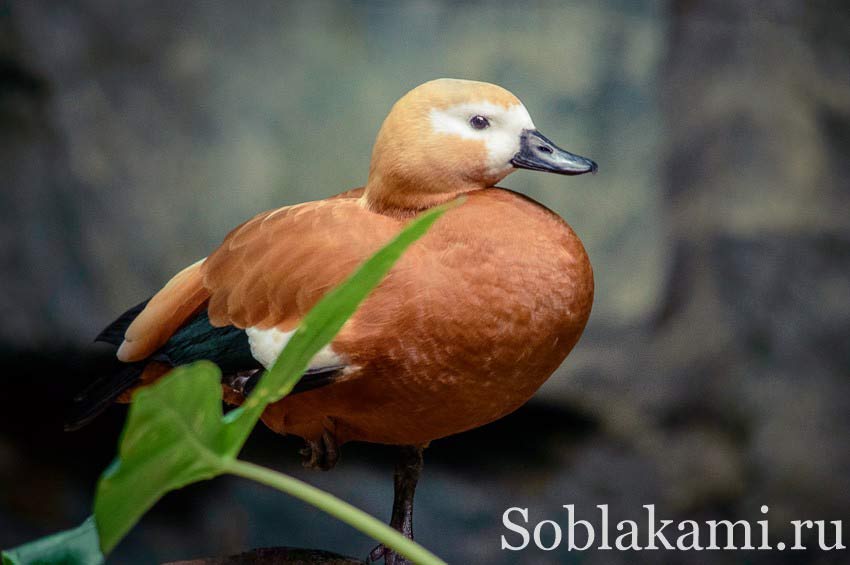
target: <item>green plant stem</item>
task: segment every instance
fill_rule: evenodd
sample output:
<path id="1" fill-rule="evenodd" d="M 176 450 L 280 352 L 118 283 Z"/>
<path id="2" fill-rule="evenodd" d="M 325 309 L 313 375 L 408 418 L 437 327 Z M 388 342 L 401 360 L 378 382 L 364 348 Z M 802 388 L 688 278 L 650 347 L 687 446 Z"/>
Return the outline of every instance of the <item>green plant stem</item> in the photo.
<path id="1" fill-rule="evenodd" d="M 265 484 L 302 500 L 322 510 L 353 527 L 397 552 L 419 565 L 447 565 L 444 561 L 413 541 L 405 537 L 400 533 L 377 519 L 335 496 L 295 478 L 249 462 L 234 459 L 225 465 L 226 472 Z"/>

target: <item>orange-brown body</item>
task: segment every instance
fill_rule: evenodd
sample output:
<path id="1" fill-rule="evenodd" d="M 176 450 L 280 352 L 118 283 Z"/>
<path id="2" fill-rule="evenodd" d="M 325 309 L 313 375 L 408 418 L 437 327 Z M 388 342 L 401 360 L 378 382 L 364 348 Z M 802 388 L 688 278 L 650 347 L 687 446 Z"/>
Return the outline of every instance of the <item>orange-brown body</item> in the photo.
<path id="1" fill-rule="evenodd" d="M 340 383 L 287 398 L 269 407 L 262 420 L 274 430 L 315 439 L 323 427 L 328 425 L 339 443 L 355 440 L 394 444 L 420 444 L 494 421 L 524 404 L 562 362 L 581 335 L 591 309 L 593 294 L 592 272 L 585 250 L 576 235 L 557 215 L 525 197 L 495 188 L 469 193 L 467 202 L 449 213 L 400 261 L 332 344 L 354 368 Z M 515 237 L 517 233 L 536 234 L 530 239 Z M 386 234 L 380 234 L 376 243 L 385 243 Z"/>
<path id="2" fill-rule="evenodd" d="M 579 238 L 559 216 L 524 196 L 503 189 L 485 189 L 468 193 L 466 202 L 445 215 L 399 262 L 338 335 L 332 346 L 351 366 L 339 382 L 281 400 L 267 409 L 262 420 L 276 431 L 315 440 L 327 428 L 339 443 L 355 440 L 395 444 L 419 444 L 488 423 L 512 411 L 527 401 L 564 359 L 579 338 L 589 316 L 593 297 L 593 279 L 589 260 Z M 168 306 L 167 313 L 194 311 L 206 302 L 214 325 L 261 326 L 291 330 L 327 290 L 345 279 L 359 263 L 390 240 L 406 221 L 377 214 L 359 204 L 360 189 L 332 199 L 262 214 L 230 234 L 220 249 L 190 273 L 196 284 L 172 286 L 187 302 L 172 293 L 157 295 Z M 158 324 L 159 335 L 136 354 L 145 357 L 167 340 L 175 324 Z M 240 403 L 243 397 L 226 388 L 228 401 Z M 300 218 L 314 229 L 310 232 L 301 231 Z M 240 280 L 235 289 L 225 285 L 226 280 Z M 242 277 L 236 278 L 227 269 L 239 270 Z M 275 279 L 280 287 L 265 283 Z"/>
<path id="3" fill-rule="evenodd" d="M 399 261 L 330 344 L 345 366 L 341 377 L 326 386 L 285 398 L 267 408 L 262 419 L 271 429 L 315 441 L 329 431 L 339 445 L 351 440 L 418 445 L 491 422 L 523 405 L 561 363 L 581 336 L 590 313 L 593 297 L 593 276 L 588 257 L 578 237 L 560 217 L 527 197 L 492 186 L 514 169 L 508 161 L 500 162 L 501 137 L 491 143 L 472 134 L 449 135 L 441 130 L 455 128 L 452 115 L 429 130 L 428 111 L 463 108 L 478 96 L 494 114 L 492 122 L 518 120 L 534 125 L 514 96 L 497 86 L 465 81 L 433 81 L 414 90 L 396 104 L 378 136 L 367 186 L 331 198 L 262 213 L 231 232 L 216 252 L 177 275 L 150 302 L 127 330 L 117 356 L 127 362 L 149 359 L 190 318 L 206 308 L 211 325 L 291 331 L 324 294 L 347 277 L 362 262 L 392 239 L 418 210 L 466 194 L 465 202 L 445 214 Z M 225 400 L 238 404 L 244 399 L 240 393 L 225 386 Z M 144 374 L 153 379 L 163 371 L 159 364 Z"/>

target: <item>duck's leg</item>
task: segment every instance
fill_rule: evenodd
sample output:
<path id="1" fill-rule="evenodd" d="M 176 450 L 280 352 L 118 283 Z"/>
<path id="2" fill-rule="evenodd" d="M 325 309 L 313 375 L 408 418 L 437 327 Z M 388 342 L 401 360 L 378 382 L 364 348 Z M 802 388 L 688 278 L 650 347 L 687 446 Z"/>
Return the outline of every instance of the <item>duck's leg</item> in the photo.
<path id="1" fill-rule="evenodd" d="M 416 486 L 423 466 L 423 446 L 402 446 L 399 450 L 399 456 L 395 466 L 394 481 L 394 500 L 390 525 L 409 539 L 413 539 L 413 503 Z M 386 565 L 408 565 L 409 561 L 382 545 L 378 545 L 370 554 L 368 561 L 375 562 L 384 557 Z"/>
<path id="2" fill-rule="evenodd" d="M 407 538 L 413 539 L 413 506 L 415 491 L 423 465 L 423 448 L 415 446 L 403 446 L 400 450 L 399 458 L 396 464 L 394 476 L 394 501 L 390 525 L 399 531 Z"/>

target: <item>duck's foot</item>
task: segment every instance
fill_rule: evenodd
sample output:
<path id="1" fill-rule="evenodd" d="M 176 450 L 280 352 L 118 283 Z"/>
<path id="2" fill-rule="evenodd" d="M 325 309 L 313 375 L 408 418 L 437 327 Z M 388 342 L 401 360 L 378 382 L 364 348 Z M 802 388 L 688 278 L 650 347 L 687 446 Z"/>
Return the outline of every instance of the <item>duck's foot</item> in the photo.
<path id="1" fill-rule="evenodd" d="M 299 451 L 303 457 L 302 465 L 307 468 L 326 470 L 333 468 L 336 464 L 339 458 L 339 449 L 334 436 L 331 432 L 325 429 L 318 441 L 306 440 L 307 446 Z"/>
<path id="2" fill-rule="evenodd" d="M 375 563 L 385 556 L 387 549 L 383 544 L 379 544 L 370 552 L 366 560 L 367 563 Z"/>
<path id="3" fill-rule="evenodd" d="M 394 483 L 394 497 L 393 508 L 390 526 L 397 530 L 409 539 L 413 540 L 413 501 L 416 487 L 423 465 L 423 446 L 402 446 L 399 451 L 399 457 L 395 466 Z M 383 557 L 386 565 L 409 565 L 410 563 L 407 559 L 381 544 L 374 548 L 367 558 L 367 562 L 376 562 Z"/>

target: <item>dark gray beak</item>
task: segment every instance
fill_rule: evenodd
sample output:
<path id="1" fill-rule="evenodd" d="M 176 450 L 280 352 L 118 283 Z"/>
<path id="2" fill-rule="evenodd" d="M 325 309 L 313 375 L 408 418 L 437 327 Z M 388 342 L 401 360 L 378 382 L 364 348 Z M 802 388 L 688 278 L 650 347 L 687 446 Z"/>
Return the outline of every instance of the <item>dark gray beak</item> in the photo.
<path id="1" fill-rule="evenodd" d="M 514 167 L 538 171 L 549 172 L 566 175 L 577 175 L 587 173 L 596 173 L 598 167 L 594 161 L 568 152 L 560 148 L 536 130 L 524 130 L 521 135 L 520 150 L 513 156 L 511 163 Z"/>

